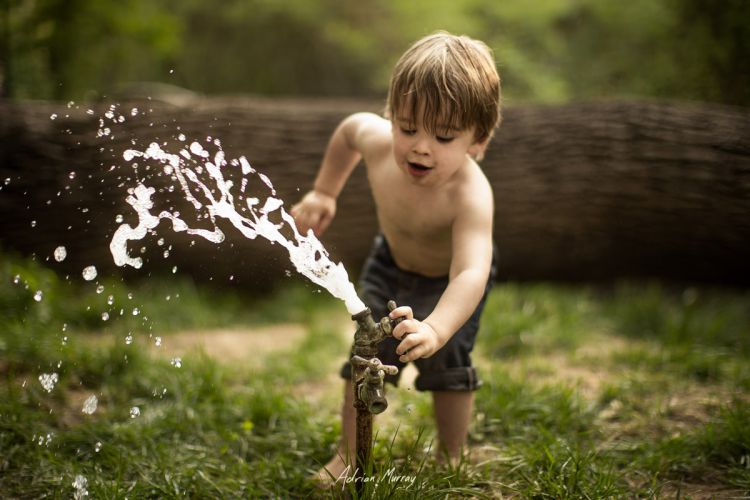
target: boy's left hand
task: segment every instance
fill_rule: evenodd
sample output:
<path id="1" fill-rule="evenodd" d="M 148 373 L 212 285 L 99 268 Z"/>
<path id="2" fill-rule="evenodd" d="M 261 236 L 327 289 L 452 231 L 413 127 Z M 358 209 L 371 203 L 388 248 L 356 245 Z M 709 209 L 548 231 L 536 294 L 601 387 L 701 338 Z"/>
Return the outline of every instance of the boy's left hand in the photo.
<path id="1" fill-rule="evenodd" d="M 405 318 L 393 329 L 393 336 L 401 341 L 396 349 L 396 353 L 400 356 L 399 360 L 404 363 L 412 361 L 419 358 L 425 358 L 429 357 L 442 347 L 439 335 L 430 324 L 418 320 L 414 318 L 412 309 L 408 306 L 400 306 L 390 312 L 389 317 L 395 319 L 401 317 Z"/>

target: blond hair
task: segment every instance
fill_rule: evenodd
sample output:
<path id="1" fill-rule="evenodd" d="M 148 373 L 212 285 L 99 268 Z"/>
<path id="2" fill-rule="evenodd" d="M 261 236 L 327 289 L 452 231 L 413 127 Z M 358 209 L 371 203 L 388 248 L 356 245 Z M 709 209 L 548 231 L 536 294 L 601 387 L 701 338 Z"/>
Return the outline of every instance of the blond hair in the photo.
<path id="1" fill-rule="evenodd" d="M 481 141 L 490 138 L 500 121 L 500 80 L 490 49 L 483 42 L 464 36 L 458 36 L 445 32 L 438 32 L 416 41 L 402 56 L 395 66 L 390 82 L 385 115 L 392 119 L 405 117 L 412 121 L 421 120 L 422 125 L 432 133 L 441 133 L 445 129 L 466 130 L 475 126 L 475 139 Z"/>

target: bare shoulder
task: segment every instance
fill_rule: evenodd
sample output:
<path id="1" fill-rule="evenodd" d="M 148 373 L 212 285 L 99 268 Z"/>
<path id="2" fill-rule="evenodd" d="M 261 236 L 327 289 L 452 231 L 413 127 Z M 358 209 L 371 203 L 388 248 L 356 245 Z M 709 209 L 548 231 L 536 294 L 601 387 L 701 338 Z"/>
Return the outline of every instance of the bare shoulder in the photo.
<path id="1" fill-rule="evenodd" d="M 366 157 L 374 155 L 378 155 L 390 151 L 392 139 L 391 128 L 391 122 L 376 114 L 368 112 L 360 112 L 350 116 L 345 120 L 350 131 L 349 136 L 353 147 L 359 151 Z"/>
<path id="2" fill-rule="evenodd" d="M 491 185 L 481 168 L 472 160 L 464 178 L 457 188 L 456 193 L 456 198 L 460 207 L 460 213 L 470 213 L 476 216 L 483 217 L 489 216 L 491 218 L 494 211 L 494 197 Z"/>

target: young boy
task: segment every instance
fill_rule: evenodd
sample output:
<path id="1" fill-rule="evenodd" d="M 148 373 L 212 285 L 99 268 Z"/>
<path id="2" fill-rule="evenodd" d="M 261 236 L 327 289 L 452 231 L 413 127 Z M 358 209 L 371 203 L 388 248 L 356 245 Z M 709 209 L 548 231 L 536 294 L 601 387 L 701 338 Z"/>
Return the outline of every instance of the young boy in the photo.
<path id="1" fill-rule="evenodd" d="M 491 186 L 474 159 L 480 160 L 500 119 L 500 80 L 489 48 L 480 41 L 439 31 L 418 41 L 405 52 L 395 67 L 390 85 L 385 118 L 369 113 L 356 113 L 343 120 L 332 135 L 312 190 L 291 210 L 302 232 L 311 227 L 318 236 L 325 231 L 336 213 L 336 199 L 360 158 L 365 162 L 381 232 L 360 276 L 360 295 L 376 319 L 388 314 L 386 303 L 390 298 L 403 305 L 390 313 L 390 318 L 406 318 L 393 331 L 394 338 L 380 343 L 379 360 L 400 367 L 413 360 L 420 372 L 415 384 L 417 389 L 432 391 L 440 450 L 454 460 L 459 458 L 467 436 L 473 405 L 473 391 L 480 385 L 470 359 L 484 300 L 493 280 L 493 195 Z M 351 382 L 346 383 L 342 416 L 342 437 L 337 455 L 319 472 L 320 479 L 340 478 L 352 471 L 347 462 L 355 456 L 355 414 Z M 342 370 L 342 377 L 352 377 L 348 363 Z"/>

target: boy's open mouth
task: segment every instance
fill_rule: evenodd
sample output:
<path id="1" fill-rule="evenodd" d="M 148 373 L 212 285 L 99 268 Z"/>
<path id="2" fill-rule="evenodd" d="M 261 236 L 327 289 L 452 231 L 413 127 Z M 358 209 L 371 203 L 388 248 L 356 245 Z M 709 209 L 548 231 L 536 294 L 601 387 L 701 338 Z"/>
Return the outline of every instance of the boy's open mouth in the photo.
<path id="1" fill-rule="evenodd" d="M 419 177 L 423 176 L 430 172 L 432 169 L 418 163 L 411 162 L 407 162 L 409 173 L 414 176 Z"/>

